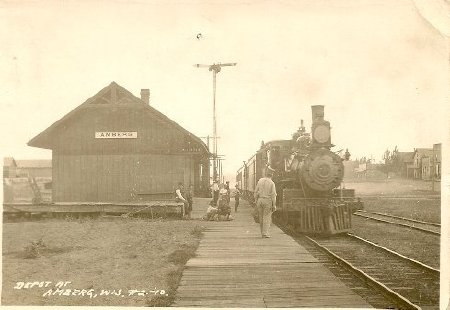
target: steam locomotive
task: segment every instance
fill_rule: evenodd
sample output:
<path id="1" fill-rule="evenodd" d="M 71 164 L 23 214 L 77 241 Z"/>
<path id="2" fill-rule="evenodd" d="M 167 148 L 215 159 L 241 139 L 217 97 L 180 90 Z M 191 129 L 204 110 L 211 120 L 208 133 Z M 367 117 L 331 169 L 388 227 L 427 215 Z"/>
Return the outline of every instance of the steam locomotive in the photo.
<path id="1" fill-rule="evenodd" d="M 302 119 L 300 128 L 292 136 L 291 140 L 278 140 L 262 143 L 260 148 L 237 172 L 236 181 L 245 198 L 254 203 L 253 198 L 253 193 L 258 180 L 263 176 L 268 167 L 275 171 L 273 178 L 277 191 L 277 211 L 273 214 L 274 220 L 294 228 L 298 231 L 306 233 L 329 234 L 335 234 L 349 231 L 351 227 L 351 214 L 356 209 L 361 209 L 363 205 L 360 199 L 355 198 L 354 190 L 340 188 L 344 173 L 343 161 L 349 159 L 350 155 L 348 150 L 341 156 L 329 150 L 334 146 L 331 142 L 330 123 L 324 119 L 324 106 L 317 105 L 312 107 L 312 121 L 311 134 L 306 132 Z"/>

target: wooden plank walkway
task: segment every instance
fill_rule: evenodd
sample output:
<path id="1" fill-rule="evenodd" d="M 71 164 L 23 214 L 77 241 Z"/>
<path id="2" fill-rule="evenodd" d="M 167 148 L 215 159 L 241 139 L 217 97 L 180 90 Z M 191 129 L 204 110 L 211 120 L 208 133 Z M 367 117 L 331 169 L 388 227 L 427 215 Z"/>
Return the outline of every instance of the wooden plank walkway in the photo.
<path id="1" fill-rule="evenodd" d="M 99 202 L 62 202 L 46 204 L 16 203 L 3 203 L 3 210 L 4 214 L 23 213 L 44 213 L 48 212 L 59 213 L 115 213 L 119 214 L 124 213 L 147 214 L 157 213 L 157 212 L 165 214 L 170 213 L 174 213 L 178 214 L 182 217 L 184 214 L 184 207 L 183 203 L 175 202 L 175 198 L 171 200 L 139 201 L 123 202 L 109 202 L 105 203 Z"/>
<path id="2" fill-rule="evenodd" d="M 251 209 L 245 201 L 241 201 L 241 206 L 238 213 L 233 213 L 234 221 L 211 223 L 205 233 L 201 241 L 195 257 L 188 261 L 181 280 L 173 306 L 194 307 L 256 307 L 260 308 L 269 307 L 348 307 L 371 308 L 361 297 L 353 292 L 347 287 L 292 238 L 286 235 L 276 226 L 271 226 L 271 239 L 262 239 L 259 230 L 259 224 L 254 223 L 251 213 Z"/>

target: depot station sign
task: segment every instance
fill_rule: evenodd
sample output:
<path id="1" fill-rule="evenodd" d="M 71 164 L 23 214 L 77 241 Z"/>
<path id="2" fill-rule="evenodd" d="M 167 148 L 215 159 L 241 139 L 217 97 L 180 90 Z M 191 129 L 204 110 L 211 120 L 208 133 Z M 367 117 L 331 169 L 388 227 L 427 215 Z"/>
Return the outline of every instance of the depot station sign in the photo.
<path id="1" fill-rule="evenodd" d="M 98 139 L 136 139 L 137 137 L 137 132 L 95 132 L 95 138 Z"/>

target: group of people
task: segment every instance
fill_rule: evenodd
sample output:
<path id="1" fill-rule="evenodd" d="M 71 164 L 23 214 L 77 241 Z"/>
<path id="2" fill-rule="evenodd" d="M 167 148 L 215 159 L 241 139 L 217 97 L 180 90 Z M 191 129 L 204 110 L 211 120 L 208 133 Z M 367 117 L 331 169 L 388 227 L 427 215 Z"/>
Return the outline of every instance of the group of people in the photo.
<path id="1" fill-rule="evenodd" d="M 230 200 L 231 192 L 228 180 L 225 184 L 218 185 L 218 181 L 215 181 L 211 187 L 212 191 L 213 200 L 209 204 L 205 218 L 206 220 L 221 219 L 224 217 L 227 220 L 231 220 L 231 213 Z M 176 201 L 184 203 L 185 219 L 191 219 L 191 215 L 193 203 L 193 186 L 189 184 L 188 190 L 185 190 L 182 182 L 179 182 L 176 191 Z M 239 205 L 239 198 L 241 194 L 236 184 L 236 189 L 234 193 L 235 201 L 235 211 L 236 213 Z"/>
<path id="2" fill-rule="evenodd" d="M 269 229 L 270 231 L 271 219 L 272 213 L 276 211 L 276 197 L 277 195 L 275 185 L 272 179 L 274 171 L 270 166 L 266 168 L 265 177 L 261 178 L 257 183 L 254 194 L 262 238 L 270 238 Z M 228 181 L 224 184 L 219 185 L 219 183 L 216 179 L 211 187 L 213 200 L 209 204 L 206 215 L 204 217 L 205 220 L 221 220 L 219 219 L 231 220 L 231 213 L 230 200 L 231 192 Z M 186 218 L 191 219 L 192 206 L 193 202 L 193 186 L 189 185 L 188 191 L 184 191 L 184 185 L 180 182 L 176 190 L 177 201 L 184 202 Z M 235 204 L 235 212 L 238 211 L 240 195 L 242 195 L 237 184 L 234 192 Z"/>
<path id="3" fill-rule="evenodd" d="M 228 180 L 225 184 L 221 184 L 216 180 L 212 183 L 211 189 L 213 200 L 209 204 L 206 215 L 204 216 L 205 220 L 219 220 L 223 218 L 226 220 L 231 220 L 231 211 L 230 202 L 231 192 Z M 236 213 L 239 205 L 239 198 L 241 194 L 239 189 L 237 184 L 234 192 L 235 204 L 235 211 Z"/>

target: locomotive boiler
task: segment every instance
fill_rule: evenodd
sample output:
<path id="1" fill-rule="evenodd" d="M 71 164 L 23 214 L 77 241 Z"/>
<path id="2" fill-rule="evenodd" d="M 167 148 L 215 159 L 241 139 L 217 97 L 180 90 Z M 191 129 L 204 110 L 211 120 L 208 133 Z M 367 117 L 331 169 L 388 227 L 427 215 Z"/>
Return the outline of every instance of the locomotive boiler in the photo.
<path id="1" fill-rule="evenodd" d="M 362 208 L 362 202 L 354 197 L 354 190 L 340 188 L 344 173 L 343 161 L 349 159 L 350 155 L 347 151 L 341 156 L 332 151 L 330 123 L 324 119 L 324 106 L 318 105 L 312 107 L 312 120 L 311 133 L 306 132 L 302 119 L 300 128 L 292 135 L 291 140 L 279 140 L 262 143 L 261 147 L 238 171 L 236 181 L 250 202 L 257 182 L 263 175 L 268 166 L 275 171 L 273 179 L 277 190 L 277 210 L 274 214 L 274 220 L 290 226 L 301 232 L 308 233 L 333 234 L 348 231 L 351 227 L 351 215 L 353 210 Z"/>

